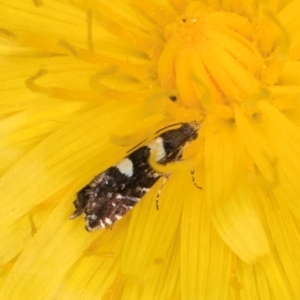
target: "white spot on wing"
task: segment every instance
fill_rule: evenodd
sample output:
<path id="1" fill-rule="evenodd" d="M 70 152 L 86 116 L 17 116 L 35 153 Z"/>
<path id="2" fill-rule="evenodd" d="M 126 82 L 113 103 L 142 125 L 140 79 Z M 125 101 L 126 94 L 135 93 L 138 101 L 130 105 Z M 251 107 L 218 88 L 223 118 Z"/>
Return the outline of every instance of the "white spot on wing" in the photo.
<path id="1" fill-rule="evenodd" d="M 132 200 L 131 201 L 137 202 L 141 199 L 140 198 L 132 197 L 128 197 L 128 199 Z"/>
<path id="2" fill-rule="evenodd" d="M 87 217 L 92 220 L 96 220 L 97 218 L 98 217 L 94 214 L 90 215 Z"/>
<path id="3" fill-rule="evenodd" d="M 154 141 L 148 144 L 148 146 L 151 150 L 152 153 L 154 151 L 156 154 L 155 160 L 158 161 L 165 157 L 166 155 L 166 154 L 163 143 L 163 139 L 161 137 L 157 137 Z"/>
<path id="4" fill-rule="evenodd" d="M 125 176 L 131 177 L 133 174 L 133 165 L 132 161 L 128 158 L 125 158 L 118 164 L 116 166 L 122 174 L 127 175 Z"/>
<path id="5" fill-rule="evenodd" d="M 112 223 L 112 222 L 109 218 L 105 218 L 105 220 L 106 224 L 111 225 Z"/>

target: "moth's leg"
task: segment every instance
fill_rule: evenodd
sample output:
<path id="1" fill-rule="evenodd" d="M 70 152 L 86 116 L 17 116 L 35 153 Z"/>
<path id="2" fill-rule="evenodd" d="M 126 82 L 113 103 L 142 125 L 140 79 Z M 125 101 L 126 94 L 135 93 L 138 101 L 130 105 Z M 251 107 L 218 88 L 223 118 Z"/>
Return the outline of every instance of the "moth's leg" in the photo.
<path id="1" fill-rule="evenodd" d="M 158 191 L 156 198 L 156 206 L 157 210 L 159 210 L 158 201 L 162 190 L 170 175 L 170 173 L 168 173 L 164 175 L 164 178 L 162 183 Z"/>
<path id="2" fill-rule="evenodd" d="M 192 181 L 194 184 L 198 189 L 202 189 L 202 187 L 198 186 L 195 180 L 195 179 L 194 175 L 195 171 L 193 168 L 190 172 L 192 177 Z"/>

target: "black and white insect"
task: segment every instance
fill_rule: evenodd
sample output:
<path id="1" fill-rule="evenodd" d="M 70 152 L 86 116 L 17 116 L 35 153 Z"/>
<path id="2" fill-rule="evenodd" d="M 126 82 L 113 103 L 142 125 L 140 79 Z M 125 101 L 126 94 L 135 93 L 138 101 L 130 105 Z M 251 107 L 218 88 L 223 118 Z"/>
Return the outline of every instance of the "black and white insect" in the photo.
<path id="1" fill-rule="evenodd" d="M 189 123 L 181 123 L 180 127 L 176 129 L 171 129 L 162 133 L 147 145 L 139 147 L 118 163 L 98 175 L 87 185 L 77 193 L 77 197 L 74 202 L 75 210 L 69 219 L 73 219 L 84 213 L 86 222 L 86 227 L 87 231 L 92 231 L 110 226 L 123 217 L 127 212 L 131 210 L 159 179 L 164 175 L 166 180 L 170 174 L 164 174 L 160 173 L 151 167 L 149 163 L 152 154 L 156 162 L 163 165 L 181 160 L 184 147 L 191 141 L 196 139 L 200 125 L 197 121 L 193 121 Z"/>

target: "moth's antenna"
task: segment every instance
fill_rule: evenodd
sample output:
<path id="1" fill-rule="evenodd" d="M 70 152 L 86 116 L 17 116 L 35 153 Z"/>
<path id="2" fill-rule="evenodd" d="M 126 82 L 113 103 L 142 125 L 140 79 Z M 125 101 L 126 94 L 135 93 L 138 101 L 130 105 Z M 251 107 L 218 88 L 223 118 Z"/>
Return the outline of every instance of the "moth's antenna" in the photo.
<path id="1" fill-rule="evenodd" d="M 161 129 L 154 133 L 158 133 L 168 128 L 178 125 L 182 125 L 185 123 L 181 122 L 180 123 L 176 123 L 171 125 L 169 125 Z"/>
<path id="2" fill-rule="evenodd" d="M 170 125 L 167 126 L 161 129 L 154 133 L 156 134 L 168 128 L 178 125 L 182 125 L 185 123 L 180 122 L 182 123 L 177 123 Z M 139 143 L 129 150 L 125 152 L 127 153 L 130 153 L 131 152 L 146 141 L 147 140 L 143 140 L 143 141 Z"/>
<path id="3" fill-rule="evenodd" d="M 181 122 L 179 123 L 175 123 L 167 126 L 163 128 L 162 128 L 156 132 L 155 132 L 156 134 L 168 128 L 178 125 L 182 125 L 186 123 L 190 124 L 189 123 L 191 122 Z M 201 123 L 201 128 L 206 126 L 216 124 L 221 122 L 222 121 L 217 121 L 215 122 L 202 125 Z"/>
<path id="4" fill-rule="evenodd" d="M 131 152 L 145 142 L 147 140 L 143 140 L 143 141 L 139 143 L 129 150 L 125 152 L 127 153 L 130 153 Z"/>

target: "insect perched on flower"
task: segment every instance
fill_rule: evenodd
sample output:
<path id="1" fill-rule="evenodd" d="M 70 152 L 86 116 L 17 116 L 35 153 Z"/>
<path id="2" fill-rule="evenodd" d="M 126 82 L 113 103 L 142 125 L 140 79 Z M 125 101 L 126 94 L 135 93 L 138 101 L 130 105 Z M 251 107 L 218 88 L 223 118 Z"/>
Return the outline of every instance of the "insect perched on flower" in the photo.
<path id="1" fill-rule="evenodd" d="M 152 168 L 149 163 L 150 156 L 154 154 L 156 162 L 162 165 L 181 160 L 183 150 L 187 143 L 197 138 L 198 131 L 200 127 L 199 122 L 193 121 L 189 123 L 183 123 L 179 128 L 168 130 L 159 135 L 150 143 L 135 150 L 116 165 L 109 168 L 95 177 L 90 183 L 78 192 L 77 197 L 74 203 L 76 209 L 70 218 L 73 219 L 84 213 L 86 221 L 86 230 L 91 231 L 110 226 L 120 219 L 138 203 L 139 201 L 162 176 L 168 179 L 169 173 L 165 174 L 160 173 Z"/>

